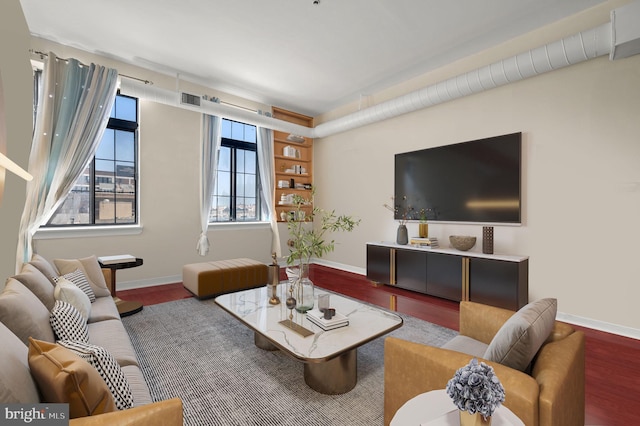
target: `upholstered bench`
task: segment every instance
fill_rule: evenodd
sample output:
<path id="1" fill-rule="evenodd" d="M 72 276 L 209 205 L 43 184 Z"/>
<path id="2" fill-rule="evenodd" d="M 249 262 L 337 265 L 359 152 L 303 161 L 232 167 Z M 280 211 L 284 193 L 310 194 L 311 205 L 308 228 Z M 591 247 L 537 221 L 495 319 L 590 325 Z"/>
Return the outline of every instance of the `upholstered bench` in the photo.
<path id="1" fill-rule="evenodd" d="M 236 291 L 264 285 L 268 282 L 268 269 L 267 265 L 252 259 L 244 258 L 225 260 L 188 264 L 183 266 L 183 283 L 184 287 L 196 296 L 201 299 L 224 293 Z"/>

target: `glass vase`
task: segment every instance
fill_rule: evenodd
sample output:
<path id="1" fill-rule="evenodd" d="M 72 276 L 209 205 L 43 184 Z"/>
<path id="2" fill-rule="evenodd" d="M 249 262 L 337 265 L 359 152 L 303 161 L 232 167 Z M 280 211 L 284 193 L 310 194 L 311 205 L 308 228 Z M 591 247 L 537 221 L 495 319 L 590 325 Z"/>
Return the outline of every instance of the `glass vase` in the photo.
<path id="1" fill-rule="evenodd" d="M 305 313 L 314 307 L 314 284 L 309 278 L 309 264 L 302 264 L 299 266 L 288 267 L 286 271 L 289 282 L 289 286 L 293 288 L 292 294 L 296 301 L 295 310 L 301 313 Z"/>

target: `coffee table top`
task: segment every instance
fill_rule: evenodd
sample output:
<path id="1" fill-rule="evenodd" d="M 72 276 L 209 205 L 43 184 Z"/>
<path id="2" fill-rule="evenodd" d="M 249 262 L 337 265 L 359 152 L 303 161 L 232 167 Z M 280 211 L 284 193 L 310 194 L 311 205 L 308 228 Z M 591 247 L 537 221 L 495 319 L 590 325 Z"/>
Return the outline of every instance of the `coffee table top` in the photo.
<path id="1" fill-rule="evenodd" d="M 314 296 L 316 307 L 318 294 L 330 294 L 330 306 L 350 320 L 348 326 L 326 331 L 309 321 L 304 314 L 286 308 L 285 303 L 288 286 L 285 282 L 277 286 L 277 293 L 281 301 L 277 306 L 269 304 L 266 286 L 222 295 L 215 298 L 215 302 L 250 328 L 264 337 L 280 349 L 304 362 L 323 362 L 340 355 L 402 326 L 403 321 L 401 317 L 391 312 L 334 293 L 330 293 L 316 287 Z M 305 337 L 278 323 L 283 320 L 288 320 L 291 312 L 293 316 L 292 321 L 313 332 L 311 336 Z"/>

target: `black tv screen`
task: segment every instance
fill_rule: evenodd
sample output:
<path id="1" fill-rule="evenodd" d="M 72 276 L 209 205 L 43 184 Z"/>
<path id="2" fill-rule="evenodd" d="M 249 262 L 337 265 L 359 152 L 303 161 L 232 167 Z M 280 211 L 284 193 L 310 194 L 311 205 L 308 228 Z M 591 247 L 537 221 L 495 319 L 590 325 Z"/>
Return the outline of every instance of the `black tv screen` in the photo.
<path id="1" fill-rule="evenodd" d="M 428 221 L 521 224 L 521 132 L 500 136 L 414 151 L 395 155 L 395 182 L 394 201 L 396 209 L 395 218 L 399 220 L 404 216 L 409 219 L 419 219 L 423 213 Z"/>

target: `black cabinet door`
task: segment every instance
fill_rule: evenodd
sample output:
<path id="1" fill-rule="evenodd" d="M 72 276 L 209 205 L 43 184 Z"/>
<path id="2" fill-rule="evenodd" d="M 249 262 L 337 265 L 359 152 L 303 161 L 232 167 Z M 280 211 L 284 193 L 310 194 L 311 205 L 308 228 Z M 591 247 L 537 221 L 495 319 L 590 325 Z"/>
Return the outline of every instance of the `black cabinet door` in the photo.
<path id="1" fill-rule="evenodd" d="M 428 253 L 427 286 L 427 294 L 434 296 L 456 301 L 462 300 L 462 279 L 463 257 L 437 253 Z"/>
<path id="2" fill-rule="evenodd" d="M 392 249 L 384 246 L 367 245 L 367 259 L 366 263 L 367 267 L 367 279 L 378 283 L 387 284 L 391 284 L 391 268 L 392 262 L 391 255 Z"/>
<path id="3" fill-rule="evenodd" d="M 426 293 L 427 289 L 427 255 L 425 252 L 410 250 L 406 250 L 396 249 L 396 285 L 402 288 L 419 292 Z"/>
<path id="4" fill-rule="evenodd" d="M 507 262 L 498 260 L 475 258 L 471 258 L 469 266 L 469 299 L 472 301 L 513 310 L 517 310 L 526 304 L 528 299 L 528 286 L 527 277 L 528 261 L 520 262 Z"/>

